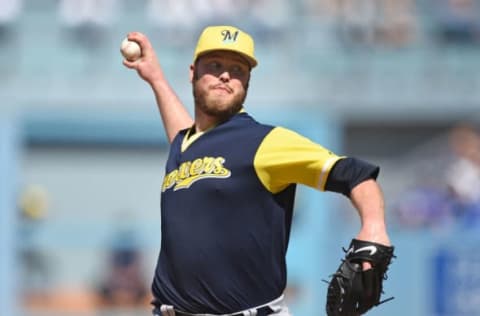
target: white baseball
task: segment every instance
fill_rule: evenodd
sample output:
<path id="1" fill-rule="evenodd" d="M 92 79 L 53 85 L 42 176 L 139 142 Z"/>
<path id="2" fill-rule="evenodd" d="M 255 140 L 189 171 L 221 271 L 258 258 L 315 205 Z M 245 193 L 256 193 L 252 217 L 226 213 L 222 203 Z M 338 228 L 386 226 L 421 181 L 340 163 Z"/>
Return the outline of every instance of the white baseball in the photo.
<path id="1" fill-rule="evenodd" d="M 128 40 L 128 38 L 126 38 L 122 41 L 120 51 L 124 58 L 129 61 L 134 61 L 140 58 L 141 54 L 141 48 L 139 44 L 137 42 Z"/>

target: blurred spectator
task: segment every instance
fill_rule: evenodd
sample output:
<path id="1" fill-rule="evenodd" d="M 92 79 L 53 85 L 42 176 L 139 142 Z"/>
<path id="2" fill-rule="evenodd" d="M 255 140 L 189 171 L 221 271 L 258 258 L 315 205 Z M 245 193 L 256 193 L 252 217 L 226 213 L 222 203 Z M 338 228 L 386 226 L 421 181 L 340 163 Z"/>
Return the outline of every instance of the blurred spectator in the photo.
<path id="1" fill-rule="evenodd" d="M 401 47 L 409 44 L 415 39 L 416 17 L 416 5 L 415 0 L 377 0 L 377 4 L 380 8 L 379 17 L 376 28 L 377 41 L 388 46 Z"/>
<path id="2" fill-rule="evenodd" d="M 128 232 L 120 232 L 114 242 L 109 254 L 109 258 L 106 275 L 97 288 L 100 299 L 101 306 L 118 307 L 131 307 L 144 305 L 147 301 L 149 292 L 144 277 L 141 253 L 135 243 L 132 233 Z"/>
<path id="3" fill-rule="evenodd" d="M 435 4 L 436 10 L 433 11 L 436 12 L 436 24 L 435 26 L 438 31 L 438 36 L 440 41 L 446 43 L 467 44 L 471 44 L 479 41 L 480 21 L 479 8 L 475 0 L 436 0 L 431 4 Z"/>
<path id="4" fill-rule="evenodd" d="M 480 134 L 474 127 L 468 124 L 461 124 L 451 129 L 449 141 L 450 147 L 454 155 L 454 160 L 447 170 L 446 175 L 446 183 L 449 190 L 455 203 L 455 207 L 456 215 L 466 218 L 466 223 L 473 224 L 480 218 Z"/>
<path id="5" fill-rule="evenodd" d="M 27 300 L 36 297 L 44 298 L 46 294 L 45 289 L 49 285 L 51 277 L 51 260 L 38 242 L 38 235 L 41 233 L 43 221 L 47 218 L 47 212 L 49 205 L 49 195 L 43 186 L 35 185 L 27 185 L 21 192 L 18 203 L 19 210 L 21 218 L 19 235 L 20 255 L 20 270 L 21 284 L 26 287 L 20 289 Z"/>
<path id="6" fill-rule="evenodd" d="M 394 210 L 398 221 L 402 226 L 414 228 L 425 227 L 438 227 L 447 228 L 453 225 L 463 228 L 478 228 L 480 224 L 480 135 L 473 125 L 467 124 L 458 124 L 451 129 L 442 143 L 446 150 L 446 160 L 435 168 L 434 173 L 427 176 L 416 174 L 414 176 L 421 176 L 406 191 L 399 195 L 398 199 L 395 203 Z M 429 161 L 432 165 L 438 157 L 429 157 Z"/>
<path id="7" fill-rule="evenodd" d="M 66 28 L 68 41 L 74 45 L 79 44 L 83 47 L 89 49 L 96 49 L 101 47 L 107 36 L 108 30 L 117 14 L 118 0 L 60 0 L 58 9 L 60 18 Z"/>
<path id="8" fill-rule="evenodd" d="M 346 46 L 355 45 L 365 45 L 369 46 L 374 43 L 375 37 L 375 24 L 377 16 L 377 8 L 374 0 L 339 0 L 338 4 L 340 9 L 339 12 L 339 24 L 340 38 Z"/>

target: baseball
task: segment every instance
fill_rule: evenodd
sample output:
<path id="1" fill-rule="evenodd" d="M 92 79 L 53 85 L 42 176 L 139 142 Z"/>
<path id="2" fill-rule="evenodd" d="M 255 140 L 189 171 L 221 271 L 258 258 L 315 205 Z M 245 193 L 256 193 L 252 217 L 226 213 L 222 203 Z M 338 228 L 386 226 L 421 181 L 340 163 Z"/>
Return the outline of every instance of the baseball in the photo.
<path id="1" fill-rule="evenodd" d="M 129 61 L 134 61 L 140 58 L 141 54 L 141 48 L 139 44 L 137 42 L 128 40 L 128 38 L 126 38 L 122 41 L 120 51 L 124 58 Z"/>

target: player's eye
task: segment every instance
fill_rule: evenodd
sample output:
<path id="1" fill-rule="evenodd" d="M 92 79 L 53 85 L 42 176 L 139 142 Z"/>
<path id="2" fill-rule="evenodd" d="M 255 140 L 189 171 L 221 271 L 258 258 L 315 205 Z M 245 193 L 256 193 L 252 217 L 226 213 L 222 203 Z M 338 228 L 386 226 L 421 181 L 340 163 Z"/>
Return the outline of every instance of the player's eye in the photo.
<path id="1" fill-rule="evenodd" d="M 218 71 L 222 69 L 222 64 L 217 61 L 212 61 L 207 64 L 208 70 L 213 71 Z"/>
<path id="2" fill-rule="evenodd" d="M 238 65 L 234 65 L 230 70 L 231 75 L 237 77 L 241 77 L 245 76 L 247 72 L 245 68 L 244 70 L 244 67 Z"/>

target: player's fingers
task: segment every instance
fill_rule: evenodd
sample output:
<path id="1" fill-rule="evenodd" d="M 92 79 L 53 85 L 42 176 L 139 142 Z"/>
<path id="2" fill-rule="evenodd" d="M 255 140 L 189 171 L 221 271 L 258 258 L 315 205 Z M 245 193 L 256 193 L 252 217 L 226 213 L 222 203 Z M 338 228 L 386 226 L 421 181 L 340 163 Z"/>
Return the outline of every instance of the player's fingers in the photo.
<path id="1" fill-rule="evenodd" d="M 123 61 L 123 65 L 128 68 L 133 69 L 137 69 L 138 62 L 136 61 L 134 61 L 132 62 L 125 59 Z"/>
<path id="2" fill-rule="evenodd" d="M 140 32 L 131 32 L 127 34 L 127 37 L 128 39 L 136 42 L 141 46 L 142 50 L 142 51 L 146 51 L 152 49 L 152 46 L 147 36 L 144 34 Z"/>
<path id="3" fill-rule="evenodd" d="M 146 38 L 145 34 L 144 34 L 140 32 L 134 31 L 127 33 L 127 38 L 131 39 L 130 40 L 134 39 L 139 40 L 144 40 L 142 39 Z"/>
<path id="4" fill-rule="evenodd" d="M 372 267 L 371 263 L 367 261 L 363 261 L 365 262 L 362 262 L 362 267 L 364 271 L 367 270 L 371 269 Z"/>

